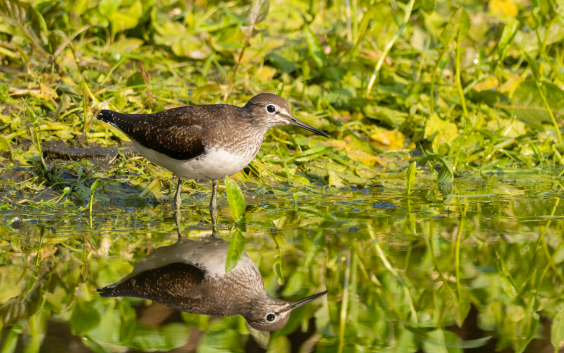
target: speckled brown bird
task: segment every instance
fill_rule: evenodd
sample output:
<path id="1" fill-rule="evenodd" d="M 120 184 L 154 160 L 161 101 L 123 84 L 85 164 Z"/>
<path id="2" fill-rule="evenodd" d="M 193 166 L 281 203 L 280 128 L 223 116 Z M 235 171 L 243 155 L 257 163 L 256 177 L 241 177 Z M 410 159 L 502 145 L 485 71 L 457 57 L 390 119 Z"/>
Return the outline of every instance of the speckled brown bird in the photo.
<path id="1" fill-rule="evenodd" d="M 254 158 L 261 146 L 266 132 L 274 126 L 295 125 L 322 136 L 329 137 L 326 133 L 316 129 L 292 116 L 288 104 L 284 98 L 274 94 L 264 93 L 252 97 L 244 107 L 229 105 L 205 105 L 180 107 L 153 114 L 125 114 L 103 109 L 97 118 L 116 127 L 125 133 L 132 141 L 139 153 L 150 161 L 171 171 L 179 178 L 175 199 L 176 210 L 180 208 L 181 181 L 185 179 L 200 179 L 212 181 L 212 195 L 210 206 L 215 208 L 217 183 L 219 179 L 235 174 L 247 166 Z"/>
<path id="2" fill-rule="evenodd" d="M 325 295 L 327 291 L 310 296 L 294 302 L 273 298 L 266 292 L 260 272 L 251 259 L 244 253 L 236 267 L 228 273 L 224 272 L 229 243 L 219 238 L 205 238 L 201 240 L 181 239 L 173 245 L 159 248 L 139 262 L 130 274 L 119 282 L 96 290 L 104 297 L 135 297 L 149 299 L 175 309 L 192 313 L 220 316 L 242 315 L 246 320 L 248 325 L 259 331 L 273 331 L 284 327 L 292 310 Z"/>

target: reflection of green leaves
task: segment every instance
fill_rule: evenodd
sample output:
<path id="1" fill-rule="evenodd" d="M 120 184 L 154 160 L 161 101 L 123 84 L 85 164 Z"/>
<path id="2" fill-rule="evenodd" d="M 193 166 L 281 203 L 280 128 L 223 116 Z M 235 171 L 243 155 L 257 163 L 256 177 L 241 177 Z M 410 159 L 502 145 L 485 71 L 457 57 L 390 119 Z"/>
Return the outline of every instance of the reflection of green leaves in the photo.
<path id="1" fill-rule="evenodd" d="M 173 323 L 161 326 L 154 327 L 137 323 L 136 322 L 134 334 L 128 342 L 123 342 L 121 343 L 135 349 L 141 349 L 145 351 L 168 351 L 186 344 L 189 337 L 189 328 L 180 323 Z"/>
<path id="2" fill-rule="evenodd" d="M 235 219 L 236 220 L 240 219 L 243 215 L 245 211 L 245 206 L 246 208 L 244 197 L 242 192 L 237 183 L 230 178 L 226 176 L 225 182 L 227 197 L 230 209 Z"/>
<path id="3" fill-rule="evenodd" d="M 551 343 L 556 347 L 560 347 L 564 339 L 564 309 L 561 309 L 554 317 L 551 328 Z"/>
<path id="4" fill-rule="evenodd" d="M 70 320 L 70 322 L 72 329 L 75 334 L 82 334 L 87 332 L 93 329 L 99 325 L 101 320 L 101 317 L 98 311 L 92 306 L 85 302 L 81 299 L 77 298 L 77 302 L 74 307 Z"/>
<path id="5" fill-rule="evenodd" d="M 242 233 L 237 229 L 232 237 L 231 237 L 227 255 L 225 265 L 225 272 L 227 273 L 234 269 L 237 265 L 242 257 L 244 253 L 244 249 L 246 240 Z"/>
<path id="6" fill-rule="evenodd" d="M 412 193 L 412 188 L 415 180 L 416 168 L 416 162 L 411 162 L 407 170 L 406 171 L 406 175 L 407 183 L 406 194 L 409 195 Z"/>
<path id="7" fill-rule="evenodd" d="M 446 283 L 445 283 L 439 288 L 438 293 L 442 299 L 446 307 L 449 312 L 453 317 L 457 325 L 461 327 L 470 309 L 470 298 L 469 294 L 465 288 L 461 287 L 462 290 L 457 293 Z"/>
<path id="8" fill-rule="evenodd" d="M 284 285 L 284 279 L 282 269 L 282 257 L 281 248 L 277 236 L 273 235 L 272 237 L 275 243 L 278 257 L 277 256 L 277 260 L 273 266 L 273 270 L 279 284 L 280 285 Z M 296 194 L 293 195 L 296 196 Z"/>

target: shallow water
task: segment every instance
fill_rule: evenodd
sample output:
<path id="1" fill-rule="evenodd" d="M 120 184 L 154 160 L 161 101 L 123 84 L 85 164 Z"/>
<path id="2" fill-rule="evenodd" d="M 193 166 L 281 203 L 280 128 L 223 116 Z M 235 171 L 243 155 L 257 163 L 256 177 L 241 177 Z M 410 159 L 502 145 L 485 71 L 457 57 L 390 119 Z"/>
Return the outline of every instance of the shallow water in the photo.
<path id="1" fill-rule="evenodd" d="M 501 174 L 470 175 L 455 180 L 454 186 L 436 184 L 433 177 L 418 176 L 415 192 L 407 198 L 400 173 L 384 174 L 369 187 L 339 189 L 315 186 L 306 193 L 295 188 L 261 186 L 248 183 L 243 186 L 247 204 L 245 219 L 237 225 L 246 239 L 245 251 L 261 272 L 267 292 L 274 297 L 294 300 L 328 289 L 330 294 L 294 311 L 285 327 L 271 334 L 269 352 L 393 351 L 398 352 L 488 352 L 497 350 L 555 351 L 550 341 L 550 323 L 563 306 L 564 275 L 562 186 L 553 173 L 529 173 L 514 171 Z M 83 205 L 61 202 L 51 205 L 2 207 L 0 234 L 0 299 L 3 324 L 2 339 L 3 352 L 173 351 L 178 352 L 261 351 L 258 343 L 246 329 L 243 317 L 214 317 L 183 313 L 141 298 L 101 298 L 94 289 L 114 283 L 129 273 L 137 262 L 158 247 L 175 243 L 178 236 L 171 202 L 147 203 L 140 201 L 99 202 L 94 203 L 92 213 Z M 196 239 L 211 234 L 211 219 L 207 205 L 209 193 L 201 192 L 183 197 L 181 236 Z M 229 241 L 235 225 L 222 191 L 219 198 L 219 236 Z"/>

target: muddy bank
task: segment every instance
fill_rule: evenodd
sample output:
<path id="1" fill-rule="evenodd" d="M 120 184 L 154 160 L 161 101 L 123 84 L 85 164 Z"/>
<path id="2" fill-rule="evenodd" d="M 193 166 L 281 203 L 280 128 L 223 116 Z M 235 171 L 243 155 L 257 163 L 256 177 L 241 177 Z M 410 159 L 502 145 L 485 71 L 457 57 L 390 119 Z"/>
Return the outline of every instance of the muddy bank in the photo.
<path id="1" fill-rule="evenodd" d="M 64 142 L 55 140 L 44 142 L 42 145 L 43 156 L 45 160 L 65 160 L 74 161 L 89 160 L 107 163 L 112 163 L 115 161 L 119 154 L 129 157 L 137 155 L 136 151 L 132 144 L 128 144 L 121 146 L 106 146 L 102 147 L 98 146 L 80 147 L 73 147 L 67 146 Z"/>

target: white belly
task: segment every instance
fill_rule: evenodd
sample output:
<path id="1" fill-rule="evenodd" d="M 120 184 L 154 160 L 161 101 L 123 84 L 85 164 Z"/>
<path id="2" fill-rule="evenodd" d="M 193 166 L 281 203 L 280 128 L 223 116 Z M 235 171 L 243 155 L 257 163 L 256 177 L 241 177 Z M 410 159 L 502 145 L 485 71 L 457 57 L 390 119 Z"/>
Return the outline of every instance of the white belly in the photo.
<path id="1" fill-rule="evenodd" d="M 157 249 L 149 255 L 142 259 L 135 267 L 132 272 L 120 281 L 120 283 L 145 271 L 152 269 L 159 268 L 174 263 L 181 263 L 190 264 L 205 270 L 207 278 L 211 278 L 225 276 L 225 266 L 229 243 L 223 240 L 215 238 L 204 238 L 200 240 L 182 239 L 173 245 L 161 247 Z M 257 269 L 255 265 L 244 252 L 241 260 L 233 270 L 238 271 L 245 267 Z"/>
<path id="2" fill-rule="evenodd" d="M 246 167 L 253 159 L 256 154 L 244 155 L 240 155 L 231 153 L 225 150 L 215 148 L 205 153 L 202 157 L 188 160 L 179 160 L 171 158 L 163 154 L 144 147 L 132 140 L 135 147 L 143 157 L 147 158 L 148 160 L 169 170 L 181 179 L 195 179 L 218 180 L 234 174 Z"/>

